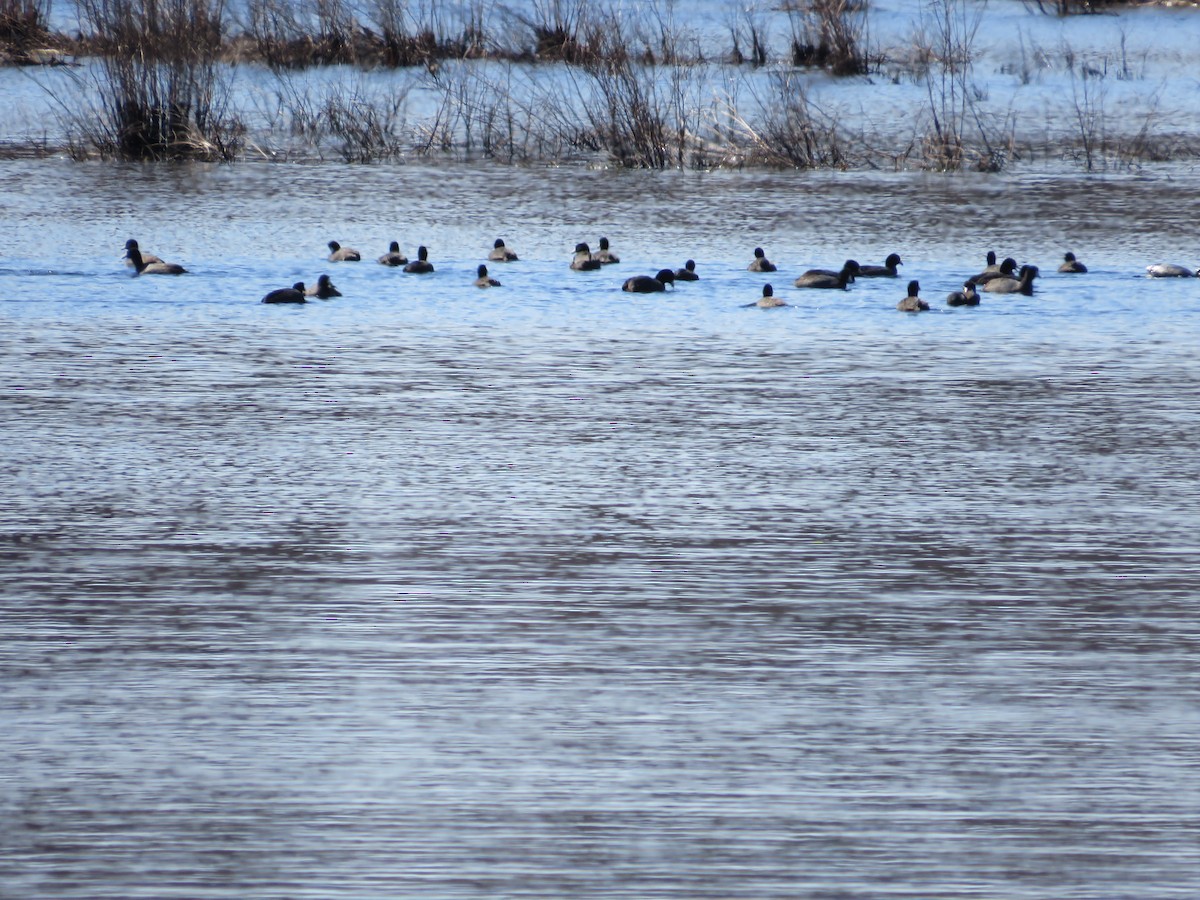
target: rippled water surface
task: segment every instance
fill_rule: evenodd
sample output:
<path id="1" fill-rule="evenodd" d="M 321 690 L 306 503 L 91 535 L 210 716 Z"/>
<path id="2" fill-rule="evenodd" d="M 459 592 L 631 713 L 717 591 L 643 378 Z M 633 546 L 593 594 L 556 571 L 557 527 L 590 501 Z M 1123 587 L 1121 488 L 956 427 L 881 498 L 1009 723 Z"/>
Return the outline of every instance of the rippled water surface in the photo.
<path id="1" fill-rule="evenodd" d="M 0 162 L 0 381 L 2 385 L 0 647 L 0 896 L 7 898 L 968 898 L 1191 898 L 1200 894 L 1200 633 L 1195 606 L 1200 583 L 1200 280 L 1145 280 L 1147 262 L 1200 263 L 1194 219 L 1200 184 L 1193 176 L 1096 180 L 660 174 L 405 167 L 126 168 L 45 162 Z M 952 311 L 942 301 L 993 250 L 1042 266 L 1037 293 Z M 789 285 L 804 268 L 881 260 L 893 249 L 904 255 L 903 277 L 806 295 Z M 376 265 L 323 262 L 330 238 L 378 256 L 390 240 L 429 245 L 437 273 L 421 279 Z M 620 280 L 694 257 L 702 280 L 658 297 L 623 295 Z M 265 291 L 329 272 L 345 297 L 292 309 L 258 304 Z M 191 270 L 180 278 L 131 277 L 118 258 L 127 237 Z M 595 274 L 567 271 L 571 246 L 609 236 L 623 263 Z M 789 309 L 745 309 L 767 279 L 744 270 L 757 244 L 781 266 L 771 278 Z M 472 271 L 500 235 L 523 260 L 492 267 L 503 288 L 475 290 Z M 935 310 L 918 317 L 894 311 L 911 277 Z M 1053 272 L 1068 248 L 1093 269 L 1080 278 Z"/>

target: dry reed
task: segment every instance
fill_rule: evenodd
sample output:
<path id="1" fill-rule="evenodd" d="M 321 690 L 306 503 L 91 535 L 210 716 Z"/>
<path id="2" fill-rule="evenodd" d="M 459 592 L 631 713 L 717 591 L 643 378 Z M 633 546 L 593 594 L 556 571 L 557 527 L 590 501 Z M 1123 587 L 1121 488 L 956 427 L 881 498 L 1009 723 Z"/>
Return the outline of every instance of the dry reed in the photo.
<path id="1" fill-rule="evenodd" d="M 81 13 L 90 33 L 89 42 L 100 51 L 100 108 L 96 117 L 81 116 L 75 123 L 78 150 L 131 159 L 232 159 L 239 152 L 245 129 L 227 110 L 228 86 L 217 60 L 224 39 L 223 0 L 78 0 Z"/>

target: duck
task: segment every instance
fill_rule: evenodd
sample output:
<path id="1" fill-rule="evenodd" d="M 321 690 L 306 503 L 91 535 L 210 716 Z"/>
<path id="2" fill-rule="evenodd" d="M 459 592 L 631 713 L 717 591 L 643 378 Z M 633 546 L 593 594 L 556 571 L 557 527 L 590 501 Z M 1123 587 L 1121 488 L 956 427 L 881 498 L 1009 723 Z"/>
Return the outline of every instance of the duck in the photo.
<path id="1" fill-rule="evenodd" d="M 496 238 L 493 247 L 488 256 L 488 261 L 505 262 L 518 261 L 518 255 L 507 248 L 503 239 Z"/>
<path id="2" fill-rule="evenodd" d="M 576 243 L 573 258 L 570 264 L 570 269 L 578 271 L 591 271 L 598 270 L 601 266 L 600 261 L 593 256 L 590 250 L 589 245 L 585 242 Z"/>
<path id="3" fill-rule="evenodd" d="M 999 273 L 1000 268 L 997 262 L 997 254 L 993 251 L 988 251 L 986 255 L 986 261 L 985 268 L 978 274 L 970 277 L 973 284 L 978 279 L 994 274 Z"/>
<path id="4" fill-rule="evenodd" d="M 773 272 L 777 271 L 777 267 L 766 258 L 765 253 L 761 247 L 754 248 L 754 259 L 748 267 L 748 270 L 754 272 Z"/>
<path id="5" fill-rule="evenodd" d="M 306 296 L 314 296 L 320 299 L 328 299 L 342 296 L 341 292 L 332 283 L 329 275 L 323 273 L 318 279 L 317 284 L 313 287 L 308 288 L 305 292 Z"/>
<path id="6" fill-rule="evenodd" d="M 695 270 L 696 265 L 694 260 L 687 259 L 683 268 L 677 269 L 674 273 L 675 281 L 698 281 L 699 277 Z"/>
<path id="7" fill-rule="evenodd" d="M 477 269 L 477 277 L 473 283 L 476 286 L 482 288 L 501 286 L 501 282 L 490 276 L 486 265 L 480 264 Z"/>
<path id="8" fill-rule="evenodd" d="M 984 291 L 994 293 L 1020 293 L 1030 297 L 1033 293 L 1033 281 L 1039 273 L 1038 267 L 1031 265 L 1025 265 L 1020 268 L 1019 278 L 1010 275 L 1000 276 L 989 280 L 981 285 Z"/>
<path id="9" fill-rule="evenodd" d="M 172 263 L 167 263 L 160 260 L 156 262 L 147 262 L 134 242 L 135 246 L 127 247 L 126 256 L 135 268 L 137 275 L 150 274 L 175 275 L 185 274 L 187 270 L 180 265 Z"/>
<path id="10" fill-rule="evenodd" d="M 1200 270 L 1195 271 L 1181 265 L 1161 263 L 1145 267 L 1149 277 L 1157 278 L 1168 277 L 1195 277 L 1200 276 Z"/>
<path id="11" fill-rule="evenodd" d="M 397 241 L 390 242 L 388 252 L 377 259 L 380 264 L 393 267 L 397 267 L 407 265 L 409 261 L 407 257 L 400 251 L 400 247 Z"/>
<path id="12" fill-rule="evenodd" d="M 845 289 L 849 283 L 853 282 L 860 267 L 856 261 L 851 259 L 846 261 L 840 271 L 824 270 L 816 269 L 807 271 L 795 280 L 794 286 L 798 288 L 827 289 Z"/>
<path id="13" fill-rule="evenodd" d="M 880 266 L 870 265 L 860 266 L 857 273 L 857 277 L 889 277 L 893 278 L 898 277 L 898 271 L 897 267 L 903 264 L 902 260 L 899 254 L 893 253 L 886 258 L 884 265 Z"/>
<path id="14" fill-rule="evenodd" d="M 627 279 L 622 286 L 622 290 L 626 292 L 643 293 L 663 292 L 669 284 L 673 287 L 675 279 L 674 271 L 667 269 L 662 269 L 654 276 L 639 275 Z"/>
<path id="15" fill-rule="evenodd" d="M 907 296 L 897 303 L 897 307 L 898 311 L 913 312 L 928 311 L 930 308 L 928 303 L 919 297 L 919 291 L 920 289 L 918 280 L 913 280 L 908 283 L 907 292 Z"/>
<path id="16" fill-rule="evenodd" d="M 290 288 L 284 288 L 273 290 L 263 297 L 261 302 L 269 304 L 282 304 L 287 303 L 302 304 L 306 302 L 306 290 L 303 282 L 297 282 Z"/>
<path id="17" fill-rule="evenodd" d="M 770 283 L 763 285 L 761 297 L 757 300 L 747 304 L 743 304 L 744 308 L 756 308 L 766 309 L 784 307 L 790 306 L 790 305 L 774 295 L 773 287 Z"/>
<path id="18" fill-rule="evenodd" d="M 327 244 L 330 250 L 329 261 L 361 261 L 361 254 L 357 250 L 350 248 L 344 248 L 336 241 L 331 241 Z"/>
<path id="19" fill-rule="evenodd" d="M 134 266 L 129 250 L 140 250 L 137 240 L 131 238 L 126 241 L 125 247 L 126 253 L 124 259 L 127 266 Z M 164 261 L 152 253 L 141 253 L 143 261 L 147 264 L 161 263 Z"/>
<path id="20" fill-rule="evenodd" d="M 1088 271 L 1086 266 L 1076 258 L 1072 252 L 1067 252 L 1064 256 L 1064 261 L 1058 268 L 1058 273 L 1085 273 Z"/>
<path id="21" fill-rule="evenodd" d="M 418 249 L 417 259 L 410 262 L 403 267 L 403 271 L 407 273 L 418 274 L 426 274 L 434 272 L 434 266 L 428 262 L 428 249 L 422 244 Z"/>
<path id="22" fill-rule="evenodd" d="M 952 307 L 965 306 L 979 306 L 980 298 L 974 283 L 966 280 L 962 290 L 951 293 L 947 296 L 947 304 Z"/>
<path id="23" fill-rule="evenodd" d="M 990 266 L 981 272 L 967 279 L 977 286 L 981 286 L 996 278 L 1003 277 L 1015 278 L 1017 269 L 1016 259 L 1006 257 L 998 267 Z"/>
<path id="24" fill-rule="evenodd" d="M 607 265 L 619 263 L 620 259 L 611 251 L 609 242 L 606 237 L 601 237 L 599 241 L 599 248 L 593 257 L 603 265 Z"/>

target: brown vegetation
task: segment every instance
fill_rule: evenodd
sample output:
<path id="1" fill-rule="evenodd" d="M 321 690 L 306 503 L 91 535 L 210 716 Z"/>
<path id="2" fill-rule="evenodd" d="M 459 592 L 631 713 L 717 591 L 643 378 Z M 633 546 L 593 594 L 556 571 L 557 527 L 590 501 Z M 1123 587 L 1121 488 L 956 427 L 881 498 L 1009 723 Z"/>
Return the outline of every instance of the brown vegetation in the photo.
<path id="1" fill-rule="evenodd" d="M 74 141 L 77 154 L 96 152 L 128 159 L 233 158 L 241 146 L 242 126 L 225 112 L 226 91 L 216 64 L 223 42 L 223 0 L 78 0 L 88 34 L 85 40 L 101 58 L 100 108 L 94 116 L 78 119 Z"/>
<path id="2" fill-rule="evenodd" d="M 72 47 L 99 60 L 76 77 L 84 89 L 56 100 L 67 120 L 71 153 L 141 159 L 235 159 L 243 154 L 247 133 L 229 100 L 233 65 L 259 62 L 275 74 L 275 103 L 256 92 L 253 113 L 267 124 L 265 145 L 284 135 L 285 145 L 254 147 L 253 153 L 268 158 L 298 154 L 365 162 L 438 154 L 518 162 L 587 160 L 631 168 L 750 166 L 802 168 L 911 167 L 999 171 L 1016 157 L 1015 112 L 992 112 L 972 80 L 972 49 L 979 22 L 978 8 L 961 0 L 929 0 L 910 57 L 891 61 L 891 78 L 909 77 L 925 87 L 926 104 L 909 124 L 883 134 L 849 133 L 836 108 L 822 108 L 809 96 L 807 68 L 819 64 L 832 74 L 862 74 L 883 64 L 867 54 L 865 0 L 806 0 L 789 7 L 791 57 L 771 60 L 763 21 L 752 7 L 739 10 L 729 24 L 734 50 L 722 61 L 707 62 L 674 18 L 674 0 L 661 0 L 635 17 L 587 0 L 528 0 L 525 13 L 508 15 L 503 33 L 485 33 L 490 0 L 469 0 L 451 12 L 446 0 L 424 0 L 418 17 L 406 0 L 370 0 L 352 7 L 347 0 L 246 0 L 241 21 L 230 20 L 223 0 L 76 0 L 83 30 Z M 1160 140 L 1151 114 L 1135 138 L 1122 141 L 1107 135 L 1103 85 L 1081 64 L 1071 148 L 1064 151 L 1089 169 L 1123 160 L 1195 153 L 1192 139 Z M 0 0 L 0 33 L 32 45 L 43 42 L 46 0 Z M 330 81 L 299 75 L 306 66 L 355 66 Z M 1131 75 L 1123 42 L 1110 70 L 1120 79 Z M 408 96 L 418 88 L 422 113 L 409 122 Z M 380 79 L 366 70 L 401 67 L 403 75 Z M 771 62 L 768 73 L 751 71 Z"/>
<path id="3" fill-rule="evenodd" d="M 49 0 L 0 0 L 0 64 L 23 65 L 45 65 L 63 64 L 66 60 L 65 52 L 69 47 L 71 41 L 50 31 L 47 24 L 49 5 Z"/>
<path id="4" fill-rule="evenodd" d="M 863 43 L 866 26 L 866 4 L 857 0 L 809 0 L 806 4 L 798 9 L 789 9 L 792 32 L 791 47 L 791 62 L 797 66 L 816 66 L 827 69 L 834 75 L 845 76 L 866 74 L 868 66 Z"/>

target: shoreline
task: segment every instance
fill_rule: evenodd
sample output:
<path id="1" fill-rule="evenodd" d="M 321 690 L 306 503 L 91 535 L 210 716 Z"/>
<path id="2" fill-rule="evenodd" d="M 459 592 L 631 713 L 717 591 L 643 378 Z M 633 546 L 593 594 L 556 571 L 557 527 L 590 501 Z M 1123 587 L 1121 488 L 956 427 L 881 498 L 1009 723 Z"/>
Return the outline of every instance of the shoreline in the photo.
<path id="1" fill-rule="evenodd" d="M 1200 118 L 1179 74 L 1200 68 L 1167 4 L 1121 5 L 1119 14 L 1055 16 L 1013 4 L 990 6 L 968 0 L 931 0 L 944 19 L 929 19 L 924 5 L 848 6 L 823 22 L 847 29 L 841 38 L 813 38 L 811 12 L 779 11 L 772 27 L 748 18 L 720 38 L 690 22 L 658 21 L 658 32 L 644 30 L 652 14 L 604 32 L 593 17 L 556 29 L 518 15 L 524 31 L 492 40 L 482 25 L 472 33 L 377 34 L 354 18 L 318 40 L 312 35 L 271 43 L 235 30 L 233 19 L 209 23 L 200 15 L 207 0 L 181 0 L 201 17 L 174 22 L 174 30 L 148 29 L 135 16 L 106 22 L 112 37 L 80 39 L 76 49 L 114 49 L 108 55 L 73 57 L 51 46 L 32 49 L 43 65 L 0 69 L 0 87 L 13 98 L 8 133 L 0 133 L 0 157 L 246 162 L 251 161 L 407 164 L 419 159 L 654 170 L 1051 171 L 1113 172 L 1189 163 L 1200 158 Z M 392 47 L 402 38 L 421 50 L 415 58 Z"/>

